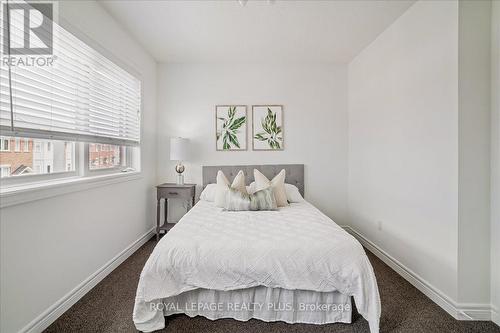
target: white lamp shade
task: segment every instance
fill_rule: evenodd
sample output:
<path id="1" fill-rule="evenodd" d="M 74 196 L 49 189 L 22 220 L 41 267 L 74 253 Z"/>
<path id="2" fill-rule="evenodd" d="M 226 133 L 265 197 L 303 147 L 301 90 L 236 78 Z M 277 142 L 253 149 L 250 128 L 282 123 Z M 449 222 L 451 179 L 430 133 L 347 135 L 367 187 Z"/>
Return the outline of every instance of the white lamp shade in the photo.
<path id="1" fill-rule="evenodd" d="M 183 161 L 187 161 L 189 153 L 189 140 L 185 138 L 176 137 L 170 139 L 170 160 Z"/>

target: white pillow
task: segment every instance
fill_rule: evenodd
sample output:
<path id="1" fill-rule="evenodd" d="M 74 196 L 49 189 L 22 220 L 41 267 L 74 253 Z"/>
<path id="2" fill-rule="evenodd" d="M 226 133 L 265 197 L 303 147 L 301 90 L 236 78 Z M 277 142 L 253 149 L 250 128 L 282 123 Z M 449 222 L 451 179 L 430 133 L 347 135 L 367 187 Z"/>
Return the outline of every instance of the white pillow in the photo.
<path id="1" fill-rule="evenodd" d="M 288 202 L 292 203 L 296 203 L 304 201 L 304 199 L 296 186 L 291 184 L 285 183 L 284 185 Z M 255 191 L 255 182 L 252 182 L 248 187 L 247 185 L 247 190 L 248 194 L 253 194 Z"/>
<path id="2" fill-rule="evenodd" d="M 300 193 L 298 188 L 294 185 L 286 183 L 285 184 L 285 189 L 288 202 L 292 203 L 296 203 L 304 201 L 304 199 Z"/>
<path id="3" fill-rule="evenodd" d="M 248 187 L 247 185 L 247 190 L 248 194 L 252 194 L 256 191 L 255 188 L 255 180 L 253 183 L 252 181 Z"/>
<path id="4" fill-rule="evenodd" d="M 217 185 L 215 184 L 208 184 L 202 192 L 200 196 L 200 200 L 208 201 L 210 202 L 214 202 L 215 200 L 216 191 Z"/>
<path id="5" fill-rule="evenodd" d="M 283 207 L 288 205 L 286 193 L 284 185 L 286 173 L 285 175 L 285 169 L 281 170 L 270 182 L 259 170 L 254 169 L 255 191 L 259 191 L 267 188 L 268 187 L 272 188 L 276 199 L 277 207 Z"/>
<path id="6" fill-rule="evenodd" d="M 247 194 L 245 183 L 245 178 L 244 174 L 242 170 L 240 170 L 234 179 L 231 185 L 226 177 L 221 170 L 219 170 L 216 177 L 217 181 L 215 197 L 215 206 L 224 208 L 225 204 L 226 193 L 230 187 L 240 191 L 245 194 Z"/>

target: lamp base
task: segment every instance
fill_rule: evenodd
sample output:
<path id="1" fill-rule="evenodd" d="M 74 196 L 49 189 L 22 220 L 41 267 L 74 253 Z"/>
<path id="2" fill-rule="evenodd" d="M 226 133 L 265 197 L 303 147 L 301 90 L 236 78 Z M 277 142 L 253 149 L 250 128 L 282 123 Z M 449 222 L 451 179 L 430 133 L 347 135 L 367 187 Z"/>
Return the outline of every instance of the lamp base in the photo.
<path id="1" fill-rule="evenodd" d="M 177 185 L 184 185 L 184 178 L 183 174 L 179 173 L 177 175 L 177 179 L 176 181 Z"/>
<path id="2" fill-rule="evenodd" d="M 176 164 L 175 170 L 177 173 L 177 182 L 176 180 L 177 185 L 184 185 L 184 178 L 182 173 L 183 173 L 185 169 L 184 165 L 182 165 L 181 161 L 178 161 L 177 166 Z"/>

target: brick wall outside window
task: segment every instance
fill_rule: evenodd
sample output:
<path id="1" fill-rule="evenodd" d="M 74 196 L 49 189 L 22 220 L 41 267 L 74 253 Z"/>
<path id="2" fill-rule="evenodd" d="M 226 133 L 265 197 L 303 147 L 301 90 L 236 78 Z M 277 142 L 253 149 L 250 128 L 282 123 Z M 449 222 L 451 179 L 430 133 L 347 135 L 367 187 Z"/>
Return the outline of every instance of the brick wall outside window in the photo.
<path id="1" fill-rule="evenodd" d="M 31 169 L 33 168 L 33 152 L 32 154 L 33 146 L 33 139 L 20 139 L 20 151 L 15 151 L 15 138 L 9 138 L 10 143 L 8 151 L 0 151 L 0 165 L 9 165 L 11 173 L 15 173 L 16 170 L 21 167 L 27 167 Z M 28 144 L 29 152 L 24 150 L 25 145 L 24 141 L 27 140 Z"/>

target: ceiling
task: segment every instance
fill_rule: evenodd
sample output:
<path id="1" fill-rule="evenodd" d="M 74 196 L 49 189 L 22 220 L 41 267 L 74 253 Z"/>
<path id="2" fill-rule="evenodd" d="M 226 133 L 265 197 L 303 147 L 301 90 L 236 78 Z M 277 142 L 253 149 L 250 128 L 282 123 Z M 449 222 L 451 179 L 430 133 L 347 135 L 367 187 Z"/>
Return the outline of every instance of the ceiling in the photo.
<path id="1" fill-rule="evenodd" d="M 295 1 L 277 0 L 271 3 L 267 1 L 249 0 L 245 6 L 241 6 L 236 0 L 224 1 L 100 1 L 106 10 L 140 42 L 158 62 L 330 62 L 347 63 L 412 5 L 414 1 Z"/>

